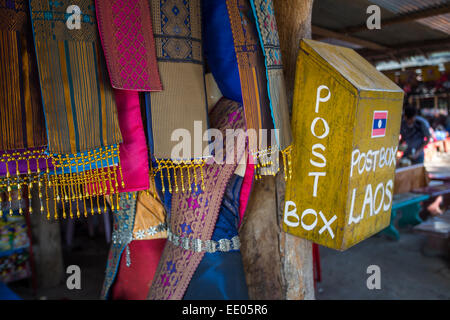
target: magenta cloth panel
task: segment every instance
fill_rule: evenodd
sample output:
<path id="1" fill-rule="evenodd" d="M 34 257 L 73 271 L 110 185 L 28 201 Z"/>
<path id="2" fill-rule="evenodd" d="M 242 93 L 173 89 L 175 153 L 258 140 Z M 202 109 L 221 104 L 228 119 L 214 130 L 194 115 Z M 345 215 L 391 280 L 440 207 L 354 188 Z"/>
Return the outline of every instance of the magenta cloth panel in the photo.
<path id="1" fill-rule="evenodd" d="M 149 177 L 148 150 L 146 143 L 146 139 L 141 115 L 139 97 L 138 92 L 125 90 L 114 90 L 118 113 L 119 124 L 123 139 L 123 143 L 119 146 L 120 155 L 120 159 L 125 187 L 122 187 L 120 176 L 118 177 L 119 183 L 119 192 L 132 192 L 149 189 Z"/>
<path id="2" fill-rule="evenodd" d="M 250 162 L 251 155 L 249 155 L 248 158 L 246 169 L 241 189 L 239 203 L 240 201 L 239 208 L 239 227 L 241 224 L 244 216 L 248 203 L 250 196 L 254 178 L 255 166 L 251 160 Z"/>
<path id="3" fill-rule="evenodd" d="M 142 91 L 161 91 L 162 87 L 157 64 L 154 38 L 152 28 L 151 12 L 150 5 L 148 0 L 96 0 L 96 13 L 100 37 L 107 64 L 110 77 L 113 88 L 120 89 Z"/>

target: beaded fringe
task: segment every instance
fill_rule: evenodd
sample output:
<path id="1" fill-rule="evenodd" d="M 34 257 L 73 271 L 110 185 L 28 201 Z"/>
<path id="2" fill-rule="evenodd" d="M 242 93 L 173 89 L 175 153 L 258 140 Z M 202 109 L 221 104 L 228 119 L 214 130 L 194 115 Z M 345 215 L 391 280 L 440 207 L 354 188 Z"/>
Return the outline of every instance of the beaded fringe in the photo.
<path id="1" fill-rule="evenodd" d="M 100 214 L 101 210 L 99 197 L 103 197 L 103 204 L 104 212 L 106 212 L 106 196 L 109 195 L 111 200 L 111 208 L 113 211 L 120 210 L 119 185 L 119 175 L 122 187 L 125 187 L 123 177 L 118 146 L 109 146 L 92 151 L 88 151 L 87 154 L 73 155 L 57 155 L 52 157 L 54 168 L 56 173 L 50 182 L 54 187 L 55 218 L 57 218 L 56 208 L 58 203 L 62 203 L 63 214 L 63 218 L 66 218 L 66 208 L 69 208 L 70 217 L 73 218 L 73 206 L 72 202 L 76 201 L 76 211 L 77 217 L 80 217 L 80 211 L 79 206 L 81 201 L 83 201 L 84 215 L 87 216 L 86 201 L 90 201 L 91 214 L 94 215 L 94 197 L 97 202 L 98 213 Z M 118 165 L 114 165 L 114 157 L 119 159 Z M 99 161 L 102 165 L 98 166 Z M 85 170 L 79 170 L 80 167 Z"/>
<path id="2" fill-rule="evenodd" d="M 73 219 L 75 208 L 78 219 L 81 215 L 80 204 L 84 209 L 84 216 L 87 217 L 88 213 L 86 202 L 90 202 L 91 212 L 94 216 L 94 201 L 96 201 L 97 211 L 101 214 L 100 198 L 103 198 L 103 208 L 106 213 L 106 196 L 110 195 L 112 211 L 120 210 L 119 177 L 123 188 L 124 184 L 118 146 L 110 146 L 93 151 L 89 151 L 85 154 L 77 155 L 48 155 L 44 153 L 45 149 L 33 152 L 27 151 L 20 153 L 5 153 L 1 156 L 0 160 L 6 164 L 6 177 L 0 178 L 0 187 L 7 189 L 7 196 L 9 204 L 9 214 L 14 213 L 11 206 L 12 198 L 12 189 L 17 187 L 18 191 L 17 201 L 22 202 L 22 187 L 27 185 L 28 189 L 29 212 L 32 213 L 32 207 L 31 203 L 32 197 L 31 189 L 37 184 L 40 203 L 40 212 L 43 213 L 47 207 L 47 219 L 50 219 L 49 201 L 54 201 L 54 218 L 58 220 L 58 205 L 61 203 L 63 218 L 67 218 L 66 210 Z M 28 169 L 26 174 L 19 172 L 18 161 L 26 160 Z M 37 167 L 36 173 L 30 171 L 30 161 L 36 161 Z M 46 164 L 45 172 L 41 171 L 39 164 L 39 159 L 44 159 Z M 15 163 L 16 173 L 10 173 L 10 166 Z M 49 199 L 49 189 L 53 190 L 53 199 Z M 54 172 L 49 170 L 49 163 L 53 164 Z M 118 165 L 114 164 L 114 158 L 119 159 Z M 20 205 L 19 214 L 23 214 L 23 209 Z M 106 165 L 98 166 L 99 162 Z M 1 210 L 0 217 L 5 213 Z M 45 188 L 45 200 L 43 194 Z"/>
<path id="3" fill-rule="evenodd" d="M 282 157 L 283 161 L 284 173 L 284 177 L 285 181 L 291 179 L 292 173 L 292 164 L 291 160 L 292 146 L 289 146 L 283 150 L 269 148 L 264 150 L 256 151 L 251 153 L 255 162 L 255 179 L 259 180 L 264 175 L 271 175 L 275 176 L 280 170 L 278 153 L 281 152 Z"/>
<path id="4" fill-rule="evenodd" d="M 162 183 L 162 192 L 164 193 L 166 189 L 166 181 L 167 183 L 167 189 L 170 193 L 182 191 L 183 192 L 192 191 L 192 185 L 191 181 L 194 182 L 194 191 L 198 191 L 198 181 L 200 177 L 200 187 L 203 191 L 205 189 L 204 180 L 204 173 L 203 168 L 206 163 L 206 159 L 196 159 L 184 161 L 176 161 L 172 160 L 156 159 L 157 168 L 152 168 L 151 173 L 156 177 L 159 173 Z M 188 176 L 188 186 L 185 185 L 184 176 Z M 173 182 L 171 181 L 173 176 Z"/>
<path id="5" fill-rule="evenodd" d="M 7 210 L 11 216 L 13 214 L 12 203 L 12 193 L 13 189 L 17 188 L 18 192 L 17 200 L 20 202 L 19 213 L 23 215 L 23 209 L 22 205 L 23 195 L 22 187 L 27 185 L 30 190 L 36 183 L 41 188 L 43 184 L 42 180 L 47 181 L 49 172 L 48 164 L 49 158 L 45 153 L 45 149 L 37 149 L 35 150 L 28 150 L 21 152 L 3 152 L 0 157 L 0 162 L 5 163 L 6 169 L 6 177 L 0 177 L 0 188 L 6 188 L 7 200 L 9 204 Z M 19 162 L 26 161 L 27 165 L 27 170 L 26 174 L 19 171 Z M 39 162 L 42 158 L 46 163 L 45 176 L 42 176 Z M 32 172 L 30 168 L 30 163 L 35 162 L 36 166 L 36 172 Z M 28 198 L 30 210 L 31 210 L 31 192 L 28 192 Z M 0 217 L 3 216 L 5 210 L 0 210 Z M 41 202 L 41 213 L 44 210 L 42 200 Z M 40 190 L 39 195 L 42 199 L 42 194 Z"/>

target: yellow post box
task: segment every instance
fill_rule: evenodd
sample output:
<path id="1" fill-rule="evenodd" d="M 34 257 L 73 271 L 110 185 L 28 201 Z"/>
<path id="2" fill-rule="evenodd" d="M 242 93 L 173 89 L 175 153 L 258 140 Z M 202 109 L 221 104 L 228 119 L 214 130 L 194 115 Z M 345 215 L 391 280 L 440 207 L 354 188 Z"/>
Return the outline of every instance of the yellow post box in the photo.
<path id="1" fill-rule="evenodd" d="M 283 220 L 284 231 L 334 249 L 344 250 L 380 231 L 389 225 L 393 196 L 394 176 L 403 102 L 403 92 L 399 87 L 353 50 L 310 40 L 302 40 L 297 63 L 292 119 L 294 142 L 292 158 L 292 178 L 287 182 Z"/>

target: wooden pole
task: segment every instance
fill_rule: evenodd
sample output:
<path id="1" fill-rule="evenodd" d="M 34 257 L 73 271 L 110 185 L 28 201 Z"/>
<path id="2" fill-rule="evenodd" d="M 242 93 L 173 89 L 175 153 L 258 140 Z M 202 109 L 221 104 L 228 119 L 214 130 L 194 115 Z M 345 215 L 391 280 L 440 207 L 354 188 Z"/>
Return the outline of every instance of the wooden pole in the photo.
<path id="1" fill-rule="evenodd" d="M 267 176 L 255 183 L 240 233 L 242 244 L 241 249 L 249 292 L 250 299 L 314 299 L 314 293 L 312 259 L 312 246 L 310 242 L 282 232 L 281 225 L 284 207 L 285 184 L 283 175 L 281 171 L 276 177 Z M 289 106 L 292 105 L 296 62 L 301 38 L 311 38 L 311 16 L 313 0 L 273 0 L 277 21 L 284 66 Z"/>

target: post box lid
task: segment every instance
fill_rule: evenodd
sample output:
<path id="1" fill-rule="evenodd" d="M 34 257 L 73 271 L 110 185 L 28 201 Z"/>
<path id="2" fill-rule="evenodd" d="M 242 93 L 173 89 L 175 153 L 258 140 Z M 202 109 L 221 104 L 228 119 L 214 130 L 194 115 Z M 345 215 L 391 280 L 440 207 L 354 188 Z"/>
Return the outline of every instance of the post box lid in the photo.
<path id="1" fill-rule="evenodd" d="M 328 64 L 359 91 L 376 91 L 399 92 L 403 92 L 403 90 L 366 60 L 352 49 L 303 38 L 301 42 L 301 49 L 307 53 Z"/>

